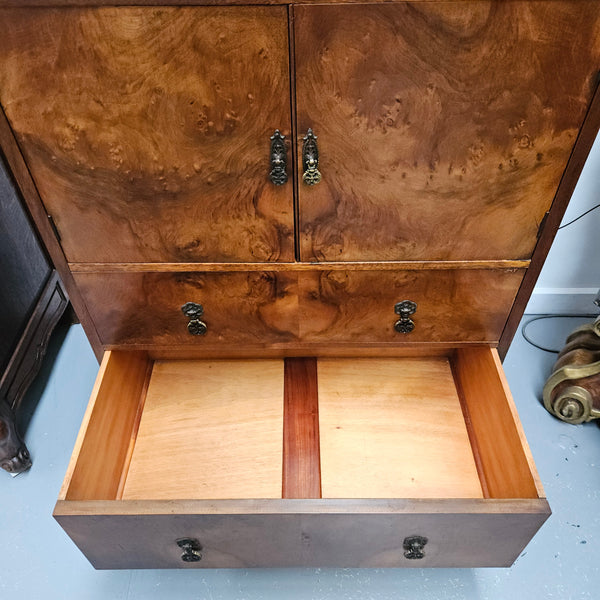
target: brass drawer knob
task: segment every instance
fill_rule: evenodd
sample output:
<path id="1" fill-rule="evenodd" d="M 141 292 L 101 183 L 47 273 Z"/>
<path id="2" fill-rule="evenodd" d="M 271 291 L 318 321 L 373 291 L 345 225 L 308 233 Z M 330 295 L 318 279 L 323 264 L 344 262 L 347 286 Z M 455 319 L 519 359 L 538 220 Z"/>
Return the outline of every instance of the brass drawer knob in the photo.
<path id="1" fill-rule="evenodd" d="M 285 143 L 285 136 L 281 134 L 279 130 L 275 130 L 274 135 L 270 137 L 271 141 L 270 162 L 271 170 L 269 176 L 272 183 L 279 186 L 283 185 L 287 182 L 288 178 L 286 170 L 287 166 L 287 153 Z"/>
<path id="2" fill-rule="evenodd" d="M 404 554 L 405 558 L 413 560 L 414 559 L 421 559 L 425 557 L 424 548 L 428 541 L 426 537 L 415 535 L 409 536 L 404 539 L 403 544 Z"/>
<path id="3" fill-rule="evenodd" d="M 395 330 L 400 333 L 407 334 L 413 331 L 415 327 L 415 322 L 409 317 L 417 311 L 417 304 L 414 302 L 407 299 L 396 304 L 394 308 L 396 314 L 401 318 L 397 320 L 394 326 Z"/>
<path id="4" fill-rule="evenodd" d="M 181 559 L 185 562 L 197 562 L 201 560 L 202 556 L 201 551 L 202 547 L 197 539 L 193 538 L 184 538 L 176 540 L 177 545 L 182 549 Z"/>
<path id="5" fill-rule="evenodd" d="M 303 139 L 302 159 L 303 167 L 303 174 L 302 179 L 305 184 L 310 186 L 318 184 L 321 180 L 321 174 L 318 169 L 319 155 L 317 144 L 317 136 L 314 135 L 313 131 L 309 128 L 306 135 Z"/>
<path id="6" fill-rule="evenodd" d="M 204 335 L 207 331 L 207 324 L 199 318 L 203 316 L 204 310 L 202 305 L 192 302 L 188 302 L 182 306 L 181 309 L 184 314 L 189 320 L 187 327 L 190 334 L 193 335 Z"/>

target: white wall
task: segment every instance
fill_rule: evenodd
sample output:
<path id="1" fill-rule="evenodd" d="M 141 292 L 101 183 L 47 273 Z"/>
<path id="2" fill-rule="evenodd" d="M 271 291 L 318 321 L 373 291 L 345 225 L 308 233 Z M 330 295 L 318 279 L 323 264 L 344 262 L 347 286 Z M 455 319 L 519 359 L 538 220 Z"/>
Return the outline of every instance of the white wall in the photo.
<path id="1" fill-rule="evenodd" d="M 597 314 L 600 310 L 593 304 L 593 300 L 600 287 L 600 209 L 597 209 L 565 229 L 558 231 L 526 311 L 530 314 Z M 570 221 L 600 202 L 600 135 L 597 136 L 563 220 L 563 224 Z"/>

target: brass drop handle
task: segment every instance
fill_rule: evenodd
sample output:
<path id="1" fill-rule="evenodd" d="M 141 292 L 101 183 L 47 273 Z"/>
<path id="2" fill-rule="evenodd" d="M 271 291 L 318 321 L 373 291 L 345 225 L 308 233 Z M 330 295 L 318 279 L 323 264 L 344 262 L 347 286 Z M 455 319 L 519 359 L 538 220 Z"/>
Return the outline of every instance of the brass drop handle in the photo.
<path id="1" fill-rule="evenodd" d="M 425 557 L 424 548 L 428 541 L 429 540 L 425 537 L 417 535 L 409 536 L 404 539 L 403 544 L 404 554 L 405 558 L 413 560 L 416 559 L 421 559 Z"/>
<path id="2" fill-rule="evenodd" d="M 192 302 L 188 302 L 182 306 L 181 309 L 184 314 L 189 320 L 187 327 L 190 334 L 193 335 L 204 335 L 207 331 L 207 324 L 199 318 L 203 316 L 204 310 L 203 305 Z"/>
<path id="3" fill-rule="evenodd" d="M 185 562 L 197 562 L 201 560 L 202 556 L 201 551 L 202 547 L 197 539 L 193 538 L 184 538 L 176 540 L 177 545 L 182 549 L 181 559 Z"/>
<path id="4" fill-rule="evenodd" d="M 302 159 L 303 167 L 303 182 L 307 185 L 317 185 L 321 180 L 321 174 L 318 169 L 319 156 L 317 144 L 317 136 L 315 136 L 311 128 L 309 128 L 306 135 L 303 139 Z"/>
<path id="5" fill-rule="evenodd" d="M 271 182 L 275 185 L 283 185 L 287 182 L 288 178 L 286 170 L 287 168 L 287 153 L 285 143 L 285 136 L 277 129 L 271 138 L 270 164 L 271 170 L 269 175 Z"/>
<path id="6" fill-rule="evenodd" d="M 401 317 L 395 323 L 394 327 L 397 332 L 405 334 L 411 333 L 415 327 L 415 322 L 409 317 L 417 311 L 417 304 L 414 302 L 407 299 L 396 304 L 394 308 L 396 314 L 397 314 Z"/>

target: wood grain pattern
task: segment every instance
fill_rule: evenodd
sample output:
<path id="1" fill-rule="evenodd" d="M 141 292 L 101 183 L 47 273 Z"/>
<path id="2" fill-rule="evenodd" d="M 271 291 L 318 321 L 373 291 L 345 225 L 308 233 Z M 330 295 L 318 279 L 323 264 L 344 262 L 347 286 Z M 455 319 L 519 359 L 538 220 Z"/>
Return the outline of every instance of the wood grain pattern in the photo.
<path id="1" fill-rule="evenodd" d="M 183 344 L 204 348 L 243 345 L 265 346 L 297 339 L 298 333 L 298 299 L 294 276 L 283 273 L 254 272 L 168 273 L 131 273 L 76 274 L 75 278 L 95 322 L 104 344 L 129 345 L 133 344 L 162 345 Z M 187 328 L 188 320 L 180 308 L 189 301 L 202 304 L 204 308 L 203 320 L 208 326 L 207 334 L 201 336 L 191 335 Z"/>
<path id="2" fill-rule="evenodd" d="M 499 356 L 503 359 L 507 352 L 518 327 L 550 249 L 589 153 L 600 129 L 600 76 L 596 81 L 596 88 L 585 119 L 566 168 L 544 226 L 533 254 L 531 264 L 527 271 L 514 303 L 498 346 Z"/>
<path id="3" fill-rule="evenodd" d="M 300 337 L 305 342 L 350 343 L 379 342 L 389 344 L 425 342 L 474 341 L 493 343 L 498 340 L 524 272 L 512 270 L 384 271 L 347 271 L 299 273 L 300 308 L 301 312 Z M 408 334 L 397 333 L 393 325 L 399 317 L 394 312 L 395 303 L 409 299 L 417 303 L 417 311 L 411 317 L 415 324 L 414 330 Z"/>
<path id="4" fill-rule="evenodd" d="M 173 568 L 266 567 L 435 567 L 510 566 L 550 514 L 546 500 L 494 501 L 478 499 L 394 500 L 323 500 L 178 501 L 58 502 L 55 509 L 55 517 L 96 568 Z M 203 545 L 203 558 L 199 563 L 183 564 L 175 539 L 190 536 L 197 537 Z M 429 538 L 425 558 L 419 561 L 404 559 L 402 545 L 403 538 L 416 532 Z"/>
<path id="5" fill-rule="evenodd" d="M 323 498 L 482 498 L 482 491 L 448 360 L 441 359 L 320 359 L 318 363 L 322 488 Z"/>
<path id="6" fill-rule="evenodd" d="M 318 271 L 369 270 L 373 271 L 414 270 L 485 269 L 526 269 L 531 262 L 527 260 L 498 260 L 496 261 L 391 261 L 379 262 L 373 261 L 351 262 L 329 262 L 309 263 L 297 262 L 289 263 L 285 262 L 271 263 L 229 263 L 225 266 L 221 263 L 69 263 L 73 273 L 88 273 L 97 272 L 101 273 L 140 272 L 183 272 L 228 271 L 256 271 L 279 272 Z"/>
<path id="7" fill-rule="evenodd" d="M 110 8 L 83 10 L 0 10 L 0 26 L 5 33 L 0 41 L 0 99 L 28 163 L 45 206 L 56 222 L 67 259 L 76 262 L 197 261 L 272 261 L 293 259 L 293 214 L 291 185 L 276 187 L 268 181 L 270 136 L 276 128 L 290 136 L 287 14 L 284 7 L 192 8 L 163 8 Z"/>
<path id="8" fill-rule="evenodd" d="M 332 346 L 343 344 L 366 344 L 397 345 L 423 343 L 497 342 L 523 275 L 523 270 L 506 269 L 412 270 L 401 271 L 349 269 L 344 271 L 219 271 L 181 273 L 157 272 L 75 273 L 75 279 L 104 344 L 111 347 L 130 346 L 150 347 L 182 344 L 214 352 L 229 347 L 237 351 L 250 346 L 258 351 L 276 346 L 281 349 L 299 348 L 303 345 Z M 209 329 L 204 336 L 190 336 L 181 306 L 189 300 L 204 305 L 204 319 Z M 416 325 L 414 331 L 407 335 L 396 333 L 394 324 L 398 318 L 394 311 L 394 304 L 406 298 L 417 303 L 417 313 L 412 317 Z"/>
<path id="9" fill-rule="evenodd" d="M 531 257 L 541 219 L 550 206 L 590 100 L 600 58 L 600 5 L 596 1 L 411 3 L 359 6 L 295 6 L 298 141 L 310 126 L 318 137 L 322 183 L 313 187 L 299 185 L 301 256 L 303 260 L 495 259 Z"/>
<path id="10" fill-rule="evenodd" d="M 189 361 L 155 362 L 122 499 L 190 499 L 281 498 L 283 406 L 283 389 L 284 377 L 282 361 L 255 360 L 251 361 Z"/>
<path id="11" fill-rule="evenodd" d="M 457 349 L 453 366 L 456 379 L 468 408 L 490 498 L 527 498 L 544 497 L 544 493 L 507 384 L 496 351 L 488 348 Z"/>
<path id="12" fill-rule="evenodd" d="M 142 352 L 114 353 L 108 352 L 104 356 L 91 397 L 60 494 L 59 498 L 71 500 L 112 500 L 116 498 L 135 420 L 152 364 Z"/>
<path id="13" fill-rule="evenodd" d="M 0 108 L 0 145 L 6 162 L 27 206 L 30 215 L 36 226 L 36 230 L 40 237 L 67 291 L 70 300 L 84 329 L 99 363 L 102 358 L 103 352 L 100 341 L 84 302 L 74 282 L 61 247 L 50 225 L 47 213 L 41 201 L 37 190 L 1 107 Z"/>
<path id="14" fill-rule="evenodd" d="M 319 414 L 317 368 L 317 360 L 313 358 L 287 358 L 285 362 L 283 451 L 283 475 L 282 498 L 321 498 L 321 493 Z"/>

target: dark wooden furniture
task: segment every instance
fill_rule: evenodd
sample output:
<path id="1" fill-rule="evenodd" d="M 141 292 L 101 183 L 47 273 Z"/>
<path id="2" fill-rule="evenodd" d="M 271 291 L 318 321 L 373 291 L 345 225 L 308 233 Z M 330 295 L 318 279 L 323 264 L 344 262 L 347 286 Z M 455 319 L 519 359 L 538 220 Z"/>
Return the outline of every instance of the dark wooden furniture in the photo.
<path id="1" fill-rule="evenodd" d="M 48 260 L 7 170 L 4 161 L 0 155 L 0 276 L 2 283 L 0 287 L 0 379 L 0 466 L 11 473 L 20 472 L 32 466 L 30 456 L 15 423 L 15 414 L 29 385 L 38 371 L 51 333 L 68 304 L 67 297 L 58 277 Z"/>
<path id="2" fill-rule="evenodd" d="M 317 5 L 275 0 L 267 6 L 236 0 L 192 6 L 103 6 L 103 2 L 80 0 L 77 8 L 45 0 L 28 9 L 6 0 L 0 18 L 5 33 L 0 40 L 0 136 L 7 157 L 102 366 L 56 509 L 56 518 L 96 567 L 253 566 L 474 566 L 510 564 L 550 513 L 503 375 L 498 352 L 505 353 L 598 126 L 600 108 L 595 78 L 600 61 L 600 6 L 596 1 L 332 2 Z"/>

